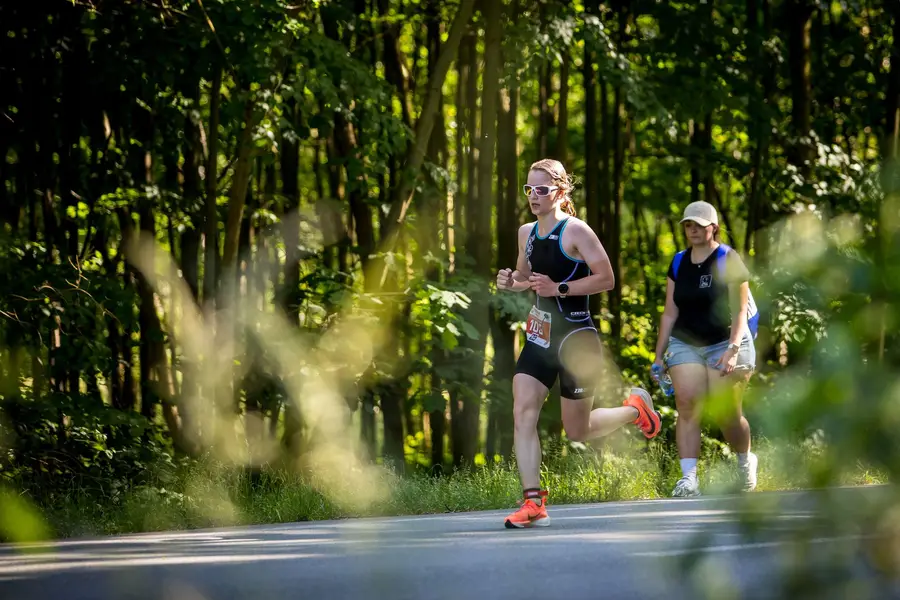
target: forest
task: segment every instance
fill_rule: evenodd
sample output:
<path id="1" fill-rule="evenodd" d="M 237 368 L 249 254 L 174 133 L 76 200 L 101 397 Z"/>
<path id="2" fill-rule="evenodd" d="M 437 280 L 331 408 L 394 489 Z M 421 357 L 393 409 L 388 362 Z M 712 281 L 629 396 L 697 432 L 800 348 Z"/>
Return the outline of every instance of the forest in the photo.
<path id="1" fill-rule="evenodd" d="M 746 261 L 762 316 L 748 410 L 757 418 L 754 435 L 820 458 L 802 481 L 830 484 L 862 463 L 889 477 L 900 465 L 900 449 L 894 436 L 900 288 L 900 4 L 894 0 L 318 0 L 52 0 L 36 8 L 21 2 L 2 3 L 0 157 L 0 488 L 53 511 L 76 496 L 118 503 L 125 492 L 151 488 L 155 498 L 188 493 L 160 475 L 215 462 L 237 469 L 250 487 L 309 472 L 341 490 L 354 474 L 384 468 L 400 477 L 445 477 L 509 468 L 513 436 L 511 381 L 530 297 L 496 291 L 495 272 L 516 266 L 516 229 L 533 218 L 521 189 L 532 161 L 558 158 L 575 178 L 576 213 L 597 232 L 613 263 L 617 286 L 590 304 L 623 385 L 643 384 L 662 407 L 665 433 L 651 443 L 623 431 L 607 450 L 666 463 L 674 457 L 674 407 L 649 380 L 669 262 L 687 243 L 678 221 L 685 204 L 702 198 L 718 208 L 725 239 Z M 540 426 L 547 458 L 584 452 L 564 438 L 556 388 L 544 408 Z M 704 448 L 722 455 L 721 436 L 709 428 Z M 598 406 L 617 401 L 612 385 L 595 399 Z"/>

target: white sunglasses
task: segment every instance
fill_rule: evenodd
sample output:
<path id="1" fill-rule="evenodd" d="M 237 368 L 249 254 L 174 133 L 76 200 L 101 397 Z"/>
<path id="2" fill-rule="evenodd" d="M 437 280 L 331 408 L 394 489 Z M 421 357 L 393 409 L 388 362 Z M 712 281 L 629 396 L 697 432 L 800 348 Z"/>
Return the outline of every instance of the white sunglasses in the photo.
<path id="1" fill-rule="evenodd" d="M 531 196 L 532 189 L 538 196 L 548 196 L 551 192 L 560 188 L 558 186 L 538 185 L 537 186 L 525 184 L 523 187 L 523 191 L 526 196 Z"/>

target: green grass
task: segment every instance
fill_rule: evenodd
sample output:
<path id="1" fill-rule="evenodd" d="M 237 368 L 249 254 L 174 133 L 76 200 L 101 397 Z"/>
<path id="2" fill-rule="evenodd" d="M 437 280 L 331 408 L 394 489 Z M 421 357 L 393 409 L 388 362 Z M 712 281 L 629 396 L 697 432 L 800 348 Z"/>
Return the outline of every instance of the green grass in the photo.
<path id="1" fill-rule="evenodd" d="M 153 477 L 147 484 L 104 496 L 73 490 L 37 508 L 48 526 L 49 535 L 59 537 L 185 529 L 220 526 L 304 521 L 370 516 L 406 515 L 514 508 L 521 490 L 514 464 L 479 467 L 438 478 L 418 473 L 400 477 L 385 469 L 375 470 L 377 480 L 363 484 L 349 472 L 325 483 L 310 475 L 268 470 L 254 477 L 242 469 L 225 467 L 201 462 L 159 478 Z M 680 474 L 677 459 L 657 444 L 645 449 L 641 445 L 628 449 L 576 452 L 544 461 L 541 483 L 550 491 L 550 505 L 667 497 Z M 759 490 L 788 490 L 814 486 L 826 458 L 816 448 L 804 445 L 781 450 L 762 440 L 754 449 L 760 458 Z M 706 445 L 700 465 L 701 486 L 706 494 L 734 492 L 738 474 L 733 457 L 727 457 L 713 441 Z M 885 475 L 853 464 L 830 482 L 842 484 L 884 483 Z"/>

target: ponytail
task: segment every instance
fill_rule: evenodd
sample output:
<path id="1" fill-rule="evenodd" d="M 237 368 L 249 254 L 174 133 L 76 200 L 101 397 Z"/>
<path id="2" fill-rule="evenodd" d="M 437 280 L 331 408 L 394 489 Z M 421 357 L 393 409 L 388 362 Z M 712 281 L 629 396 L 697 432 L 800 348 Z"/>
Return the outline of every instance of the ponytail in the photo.
<path id="1" fill-rule="evenodd" d="M 563 211 L 567 214 L 571 216 L 576 216 L 576 211 L 573 203 L 571 198 L 566 197 L 562 202 L 560 206 Z"/>

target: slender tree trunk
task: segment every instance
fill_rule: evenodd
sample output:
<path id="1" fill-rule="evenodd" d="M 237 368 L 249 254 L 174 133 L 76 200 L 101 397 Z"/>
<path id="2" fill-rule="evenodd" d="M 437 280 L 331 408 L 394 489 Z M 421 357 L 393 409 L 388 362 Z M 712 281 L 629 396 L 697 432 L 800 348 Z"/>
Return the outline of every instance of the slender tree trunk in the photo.
<path id="1" fill-rule="evenodd" d="M 400 102 L 403 121 L 408 127 L 412 127 L 413 117 L 413 110 L 409 90 L 409 83 L 404 74 L 404 70 L 401 60 L 401 53 L 398 45 L 400 21 L 383 23 L 383 43 L 384 51 L 383 60 L 385 71 L 385 76 L 388 82 L 394 86 Z M 377 0 L 380 14 L 384 16 L 389 15 L 389 0 Z"/>
<path id="2" fill-rule="evenodd" d="M 564 164 L 567 168 L 571 168 L 568 164 L 568 100 L 569 92 L 570 54 L 567 48 L 563 49 L 561 68 L 560 71 L 560 86 L 558 106 L 559 110 L 557 125 L 556 149 L 555 154 L 557 159 Z"/>
<path id="3" fill-rule="evenodd" d="M 456 182 L 456 189 L 453 199 L 453 254 L 465 247 L 466 237 L 466 229 L 464 225 L 465 208 L 464 193 L 466 178 L 466 145 L 467 139 L 474 139 L 474 132 L 467 131 L 469 121 L 467 113 L 475 108 L 467 105 L 466 98 L 466 83 L 469 77 L 470 63 L 468 59 L 468 48 L 467 44 L 461 44 L 457 64 L 456 91 L 457 122 L 455 144 Z M 451 274 L 457 268 L 455 259 L 451 264 Z"/>
<path id="4" fill-rule="evenodd" d="M 320 141 L 313 146 L 312 166 L 315 180 L 316 198 L 316 207 L 321 229 L 324 231 L 325 242 L 322 252 L 322 262 L 330 269 L 343 272 L 343 268 L 337 258 L 336 248 L 340 247 L 347 248 L 346 232 L 343 227 L 342 208 L 338 200 L 326 194 L 325 187 L 325 171 L 321 155 L 323 145 Z M 299 218 L 298 220 L 297 240 L 299 244 Z M 333 229 L 332 222 L 337 222 L 339 226 Z"/>
<path id="5" fill-rule="evenodd" d="M 242 220 L 250 183 L 251 174 L 253 163 L 251 155 L 253 150 L 252 139 L 252 133 L 258 120 L 253 101 L 248 98 L 245 102 L 243 112 L 241 133 L 238 140 L 237 155 L 234 168 L 234 174 L 230 191 L 222 259 L 222 277 L 224 281 L 234 281 L 236 273 L 236 265 Z"/>
<path id="6" fill-rule="evenodd" d="M 282 145 L 280 172 L 282 185 L 281 191 L 285 200 L 283 222 L 283 237 L 285 246 L 284 283 L 279 297 L 281 310 L 293 325 L 299 327 L 300 235 L 299 208 L 300 204 L 299 187 L 299 145 L 295 139 L 284 137 Z M 296 101 L 289 101 L 287 117 L 296 123 L 298 118 Z M 320 191 L 317 204 L 326 204 Z M 317 186 L 321 186 L 320 177 L 317 172 Z M 328 231 L 323 222 L 322 231 Z M 318 172 L 318 155 L 315 161 Z"/>
<path id="7" fill-rule="evenodd" d="M 498 83 L 500 71 L 502 28 L 500 20 L 500 2 L 488 2 L 483 5 L 485 32 L 483 82 L 481 103 L 482 115 L 478 149 L 478 184 L 477 195 L 471 192 L 468 199 L 469 218 L 472 223 L 473 243 L 469 244 L 473 251 L 475 277 L 482 281 L 482 289 L 487 290 L 491 274 L 493 238 L 491 229 L 492 213 L 484 207 L 476 207 L 479 198 L 486 200 L 493 197 L 494 172 L 493 173 L 496 146 Z M 469 385 L 463 403 L 464 436 L 462 450 L 456 452 L 465 464 L 473 464 L 478 447 L 481 402 L 485 353 L 490 327 L 488 299 L 485 292 L 473 294 L 469 315 L 469 320 L 479 334 L 479 340 L 467 340 L 469 348 L 473 351 Z"/>
<path id="8" fill-rule="evenodd" d="M 813 147 L 810 139 L 811 125 L 811 70 L 810 33 L 814 9 L 809 0 L 787 0 L 788 40 L 788 50 L 791 79 L 792 111 L 791 109 L 792 133 L 800 139 L 790 149 L 789 157 L 804 178 L 808 178 L 811 172 L 811 161 L 813 157 Z"/>
<path id="9" fill-rule="evenodd" d="M 615 91 L 614 110 L 611 126 L 612 130 L 613 159 L 612 190 L 611 204 L 607 222 L 609 226 L 606 230 L 606 249 L 610 259 L 615 277 L 616 285 L 609 293 L 610 311 L 612 315 L 611 332 L 611 340 L 615 343 L 620 339 L 622 323 L 621 308 L 622 295 L 621 264 L 621 209 L 624 193 L 625 141 L 627 133 L 628 121 L 622 96 L 622 89 L 618 86 Z"/>
<path id="10" fill-rule="evenodd" d="M 550 60 L 542 60 L 538 67 L 538 77 L 536 83 L 538 87 L 538 98 L 539 122 L 537 146 L 539 158 L 544 158 L 549 156 L 549 132 L 553 125 L 553 120 L 551 111 L 549 105 L 549 98 L 552 91 L 552 70 Z"/>
<path id="11" fill-rule="evenodd" d="M 200 297 L 199 281 L 199 255 L 201 236 L 201 231 L 196 225 L 200 219 L 201 213 L 202 193 L 199 172 L 201 153 L 199 133 L 196 127 L 188 117 L 186 125 L 186 141 L 184 147 L 184 171 L 183 194 L 186 211 L 191 217 L 193 227 L 186 227 L 180 236 L 181 249 L 179 262 L 183 277 L 189 289 L 194 300 L 198 301 Z"/>
<path id="12" fill-rule="evenodd" d="M 752 243 L 753 251 L 753 266 L 762 267 L 767 263 L 768 245 L 764 228 L 767 223 L 768 211 L 763 199 L 764 175 L 768 160 L 772 126 L 771 115 L 777 108 L 775 104 L 775 77 L 776 71 L 771 57 L 764 47 L 763 40 L 769 35 L 771 18 L 768 0 L 762 0 L 759 8 L 756 0 L 748 0 L 748 20 L 755 56 L 756 72 L 762 72 L 761 101 L 751 104 L 756 107 L 754 114 L 754 146 L 749 197 L 747 232 L 744 247 L 749 252 Z M 761 7 L 763 18 L 762 25 L 758 20 Z"/>
<path id="13" fill-rule="evenodd" d="M 202 234 L 200 225 L 203 221 L 203 186 L 200 175 L 203 154 L 200 127 L 189 114 L 185 119 L 185 141 L 183 147 L 184 160 L 182 192 L 185 210 L 190 217 L 193 226 L 185 228 L 180 237 L 180 258 L 179 263 L 184 280 L 190 291 L 192 299 L 199 304 L 200 300 L 200 274 L 199 265 Z M 200 422 L 197 418 L 198 402 L 200 397 L 199 364 L 200 357 L 189 355 L 183 352 L 180 360 L 182 376 L 180 411 L 182 422 L 183 437 L 187 451 L 193 455 L 197 454 L 202 443 Z M 200 86 L 195 86 L 191 93 L 195 106 L 200 104 Z"/>
<path id="14" fill-rule="evenodd" d="M 140 389 L 141 393 L 141 414 L 148 419 L 153 420 L 157 401 L 151 379 L 151 372 L 155 366 L 152 355 L 155 350 L 153 342 L 162 335 L 161 331 L 153 330 L 151 324 L 156 313 L 153 291 L 143 273 L 136 272 L 139 303 L 139 325 L 141 334 L 139 348 Z M 135 149 L 133 153 L 133 164 L 132 171 L 135 182 L 145 186 L 153 185 L 152 158 L 150 151 Z M 141 233 L 145 243 L 156 243 L 156 229 L 151 197 L 141 197 L 138 212 Z M 145 112 L 139 108 L 136 112 L 136 133 L 146 149 L 153 147 L 154 126 Z M 124 241 L 128 244 L 133 240 L 132 227 L 132 214 L 128 211 L 122 211 L 120 215 Z"/>
<path id="15" fill-rule="evenodd" d="M 478 60 L 475 31 L 470 31 L 461 42 L 460 63 L 465 65 L 465 74 L 463 98 L 466 107 L 465 126 L 468 137 L 468 146 L 465 163 L 465 195 L 460 198 L 464 203 L 464 217 L 462 237 L 458 246 L 462 248 L 461 255 L 466 258 L 467 268 L 471 269 L 477 260 L 475 243 L 477 212 L 480 208 L 475 200 L 477 167 L 476 154 L 479 150 L 477 127 L 477 66 Z M 462 386 L 458 383 L 450 391 L 452 448 L 455 468 L 465 464 L 470 450 L 474 445 L 467 438 L 466 413 L 466 404 L 473 402 L 476 390 L 481 391 L 480 372 L 477 373 L 479 380 L 475 381 L 477 356 L 472 356 L 465 363 L 466 371 L 470 378 Z M 474 352 L 477 345 L 468 340 L 463 347 Z M 456 361 L 463 362 L 457 351 L 454 356 Z"/>
<path id="16" fill-rule="evenodd" d="M 596 69 L 594 65 L 595 55 L 593 44 L 586 40 L 582 65 L 583 86 L 585 97 L 585 124 L 584 128 L 585 144 L 585 190 L 586 222 L 603 241 L 604 233 L 600 203 L 604 201 L 604 196 L 601 192 L 601 183 L 598 178 L 602 170 L 598 153 L 598 131 L 597 80 Z M 589 299 L 590 313 L 596 317 L 600 314 L 602 296 L 594 293 Z M 608 180 L 604 173 L 602 185 L 608 186 Z M 605 154 L 602 159 L 605 166 L 607 160 Z"/>
<path id="17" fill-rule="evenodd" d="M 444 387 L 440 373 L 442 366 L 446 365 L 446 354 L 441 346 L 439 332 L 432 327 L 427 345 L 432 364 L 428 374 L 430 394 L 428 405 L 428 417 L 431 445 L 431 462 L 433 475 L 443 473 L 445 448 L 444 439 L 446 428 L 446 402 L 443 395 Z M 419 212 L 421 219 L 419 246 L 420 256 L 437 255 L 443 264 L 452 249 L 448 231 L 444 231 L 445 251 L 438 242 L 438 231 L 442 210 L 441 198 L 446 196 L 444 185 L 432 179 L 430 191 L 422 195 L 422 205 Z M 441 23 L 439 0 L 430 0 L 426 3 L 428 59 L 428 77 L 432 77 L 441 48 Z M 441 117 L 439 126 L 432 133 L 429 149 L 429 159 L 446 169 L 448 157 L 445 149 L 447 145 L 446 129 L 443 123 L 443 102 L 441 102 Z M 440 282 L 440 267 L 431 260 L 425 268 L 426 280 L 435 284 Z"/>
<path id="18" fill-rule="evenodd" d="M 498 119 L 498 158 L 499 184 L 497 194 L 498 268 L 513 268 L 517 259 L 517 235 L 518 227 L 516 209 L 518 199 L 516 117 L 518 91 L 515 82 L 511 80 L 509 89 L 502 90 Z M 516 358 L 514 352 L 515 333 L 511 328 L 516 319 L 496 310 L 492 314 L 492 336 L 494 351 L 492 379 L 496 384 L 491 395 L 489 422 L 486 444 L 486 457 L 491 459 L 498 454 L 502 457 L 509 457 L 508 449 L 511 445 L 513 411 L 511 389 L 511 382 L 514 375 Z"/>
<path id="19" fill-rule="evenodd" d="M 892 3 L 889 10 L 893 20 L 893 44 L 891 50 L 891 61 L 885 108 L 885 128 L 882 144 L 884 158 L 882 168 L 881 184 L 885 194 L 885 206 L 895 206 L 900 197 L 900 136 L 900 5 Z M 882 220 L 878 220 L 876 242 L 876 264 L 881 274 L 877 286 L 876 300 L 881 300 L 882 310 L 878 344 L 878 359 L 880 364 L 885 363 L 886 355 L 889 363 L 895 366 L 898 361 L 896 330 L 888 331 L 888 320 L 890 304 L 886 278 L 889 265 L 896 260 L 896 233 L 885 229 Z"/>
<path id="20" fill-rule="evenodd" d="M 210 90 L 210 122 L 207 136 L 207 158 L 205 172 L 205 186 L 206 194 L 205 215 L 203 302 L 211 310 L 215 305 L 218 259 L 218 213 L 216 205 L 218 190 L 217 182 L 218 172 L 217 165 L 219 141 L 219 124 L 220 116 L 219 111 L 221 98 L 222 72 L 221 67 L 215 67 L 212 84 Z"/>
<path id="21" fill-rule="evenodd" d="M 882 138 L 882 154 L 891 161 L 895 161 L 900 155 L 900 148 L 898 148 L 898 130 L 900 130 L 900 5 L 888 2 L 893 19 L 892 35 L 893 41 L 890 57 L 890 72 L 888 77 L 887 94 L 885 101 L 885 129 Z M 900 174 L 894 173 L 895 181 L 900 181 Z M 898 189 L 891 184 L 890 188 L 895 191 Z M 894 164 L 892 168 L 896 169 L 898 165 Z"/>

